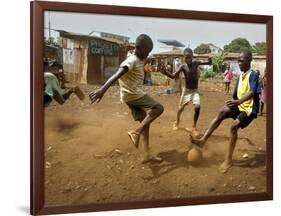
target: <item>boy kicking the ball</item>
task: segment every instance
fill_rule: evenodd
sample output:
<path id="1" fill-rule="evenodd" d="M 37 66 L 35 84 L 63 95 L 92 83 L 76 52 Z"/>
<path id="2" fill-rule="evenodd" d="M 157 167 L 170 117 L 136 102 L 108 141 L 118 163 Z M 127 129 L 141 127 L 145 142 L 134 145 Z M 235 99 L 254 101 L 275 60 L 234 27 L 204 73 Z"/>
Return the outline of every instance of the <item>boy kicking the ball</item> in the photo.
<path id="1" fill-rule="evenodd" d="M 218 114 L 213 120 L 208 128 L 202 138 L 198 139 L 194 138 L 190 136 L 192 142 L 198 146 L 203 147 L 206 142 L 211 135 L 220 124 L 224 120 L 228 118 L 233 118 L 234 120 L 231 126 L 230 131 L 230 139 L 226 157 L 224 161 L 219 168 L 221 172 L 225 173 L 232 165 L 232 157 L 235 147 L 237 141 L 238 133 L 238 129 L 241 128 L 242 129 L 248 126 L 257 116 L 259 109 L 259 97 L 260 91 L 259 82 L 259 78 L 256 72 L 250 68 L 252 59 L 252 53 L 249 51 L 244 51 L 239 54 L 238 61 L 241 72 L 242 72 L 237 81 L 234 91 L 232 100 L 227 102 L 222 108 Z"/>
<path id="2" fill-rule="evenodd" d="M 186 106 L 190 101 L 193 103 L 194 109 L 194 114 L 192 132 L 193 136 L 197 137 L 199 134 L 196 128 L 200 112 L 200 96 L 198 90 L 198 84 L 200 75 L 200 71 L 199 66 L 202 65 L 211 65 L 212 63 L 211 59 L 210 57 L 208 62 L 205 62 L 193 61 L 193 53 L 192 49 L 188 48 L 187 47 L 184 51 L 185 60 L 185 64 L 183 64 L 172 74 L 166 71 L 161 71 L 163 74 L 169 77 L 174 79 L 178 76 L 180 72 L 183 72 L 185 79 L 184 85 L 182 92 L 177 113 L 177 117 L 175 122 L 173 126 L 173 130 L 177 130 L 180 122 L 180 118 L 183 111 Z"/>
<path id="3" fill-rule="evenodd" d="M 128 132 L 128 135 L 135 147 L 138 148 L 141 135 L 143 138 L 144 147 L 145 151 L 145 155 L 142 162 L 144 163 L 152 161 L 161 162 L 162 158 L 151 155 L 149 151 L 149 131 L 150 125 L 155 119 L 161 115 L 164 110 L 163 106 L 157 102 L 149 96 L 143 91 L 144 69 L 144 62 L 148 55 L 151 51 L 153 47 L 153 43 L 151 39 L 148 35 L 142 34 L 137 37 L 136 42 L 136 48 L 133 54 L 129 54 L 126 60 L 121 63 L 120 67 L 117 72 L 110 77 L 107 81 L 99 90 L 90 93 L 90 98 L 92 103 L 100 101 L 107 90 L 115 81 L 119 81 L 121 101 L 127 104 L 127 106 L 131 109 L 132 115 L 135 121 L 139 121 L 140 123 L 139 127 L 134 130 Z"/>

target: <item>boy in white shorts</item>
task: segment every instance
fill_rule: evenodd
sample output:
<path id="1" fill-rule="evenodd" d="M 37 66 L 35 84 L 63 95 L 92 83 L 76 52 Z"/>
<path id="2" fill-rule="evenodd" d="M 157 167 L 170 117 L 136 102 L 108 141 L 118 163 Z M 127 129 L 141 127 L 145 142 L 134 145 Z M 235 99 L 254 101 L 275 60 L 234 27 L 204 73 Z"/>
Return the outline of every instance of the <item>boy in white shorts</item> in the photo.
<path id="1" fill-rule="evenodd" d="M 173 79 L 178 76 L 180 72 L 183 72 L 185 79 L 178 110 L 177 113 L 177 118 L 173 126 L 173 130 L 177 130 L 180 122 L 180 118 L 183 111 L 186 105 L 187 105 L 191 100 L 194 106 L 194 114 L 192 131 L 192 135 L 196 138 L 199 134 L 196 128 L 196 127 L 200 112 L 200 96 L 198 90 L 198 83 L 200 75 L 200 71 L 199 66 L 202 65 L 211 65 L 212 63 L 211 59 L 207 62 L 192 61 L 193 57 L 193 53 L 192 49 L 188 48 L 187 47 L 184 51 L 185 60 L 185 64 L 183 64 L 172 74 L 166 71 L 160 71 L 164 74 Z"/>

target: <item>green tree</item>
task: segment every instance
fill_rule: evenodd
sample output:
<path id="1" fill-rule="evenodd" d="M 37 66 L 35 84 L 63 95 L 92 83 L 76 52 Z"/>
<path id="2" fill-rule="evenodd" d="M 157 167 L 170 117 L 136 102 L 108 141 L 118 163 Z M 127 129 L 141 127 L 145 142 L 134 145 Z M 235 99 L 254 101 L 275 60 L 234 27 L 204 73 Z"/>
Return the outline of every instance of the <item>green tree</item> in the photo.
<path id="1" fill-rule="evenodd" d="M 266 42 L 258 42 L 254 44 L 252 48 L 253 52 L 258 55 L 266 55 Z"/>
<path id="2" fill-rule="evenodd" d="M 211 53 L 211 51 L 210 47 L 206 44 L 203 43 L 201 44 L 194 49 L 194 52 L 198 54 L 202 54 Z"/>
<path id="3" fill-rule="evenodd" d="M 252 48 L 249 42 L 246 38 L 237 38 L 233 40 L 232 40 L 230 44 L 224 46 L 224 51 L 226 52 L 230 52 L 239 53 L 244 50 L 252 50 Z"/>
<path id="4" fill-rule="evenodd" d="M 214 72 L 221 73 L 222 71 L 222 69 L 224 61 L 224 53 L 222 52 L 220 53 L 219 53 L 213 56 L 212 59 L 212 63 L 214 67 Z"/>

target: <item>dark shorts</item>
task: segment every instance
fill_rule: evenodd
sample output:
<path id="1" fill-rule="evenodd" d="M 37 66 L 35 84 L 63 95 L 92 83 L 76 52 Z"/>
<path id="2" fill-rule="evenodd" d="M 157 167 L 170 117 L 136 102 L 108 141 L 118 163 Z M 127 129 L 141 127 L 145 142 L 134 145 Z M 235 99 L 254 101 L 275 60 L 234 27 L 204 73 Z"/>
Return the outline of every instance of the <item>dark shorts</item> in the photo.
<path id="1" fill-rule="evenodd" d="M 240 121 L 240 128 L 242 128 L 242 129 L 246 127 L 251 123 L 254 118 L 256 118 L 255 116 L 251 114 L 249 117 L 246 113 L 247 112 L 241 111 L 239 110 L 238 107 L 230 109 L 231 111 L 227 114 L 226 118 L 230 118 L 237 119 Z"/>
<path id="2" fill-rule="evenodd" d="M 160 104 L 153 99 L 147 95 L 144 95 L 144 96 L 138 99 L 132 101 L 126 102 L 126 103 L 131 110 L 132 115 L 135 121 L 140 121 L 144 119 L 147 114 L 147 111 L 150 110 L 157 105 L 159 105 Z"/>

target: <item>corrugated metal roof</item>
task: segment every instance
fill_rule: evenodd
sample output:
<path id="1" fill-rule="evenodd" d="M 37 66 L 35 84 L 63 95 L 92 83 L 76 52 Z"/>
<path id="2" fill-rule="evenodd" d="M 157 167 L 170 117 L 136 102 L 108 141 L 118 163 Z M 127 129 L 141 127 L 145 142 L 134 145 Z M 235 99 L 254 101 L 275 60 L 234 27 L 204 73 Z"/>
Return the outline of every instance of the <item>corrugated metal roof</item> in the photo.
<path id="1" fill-rule="evenodd" d="M 186 46 L 182 43 L 176 40 L 158 40 L 158 42 L 160 42 L 169 46 L 180 47 L 184 47 Z"/>
<path id="2" fill-rule="evenodd" d="M 238 58 L 240 53 L 236 53 L 228 52 L 230 53 L 226 53 L 224 57 L 226 59 L 237 59 Z M 266 56 L 262 55 L 253 55 L 253 59 L 266 59 Z"/>
<path id="3" fill-rule="evenodd" d="M 153 54 L 154 57 L 177 56 L 182 56 L 184 55 L 183 50 L 177 49 L 174 50 L 166 51 L 158 53 Z M 224 58 L 225 59 L 237 59 L 240 53 L 225 53 Z M 206 54 L 194 54 L 194 57 L 201 58 L 205 58 L 212 57 L 217 54 L 208 53 Z M 266 59 L 266 56 L 260 55 L 255 55 L 254 54 L 253 59 Z"/>
<path id="4" fill-rule="evenodd" d="M 165 56 L 184 56 L 184 51 L 181 49 L 176 49 L 174 50 L 166 51 L 158 53 L 153 54 L 153 56 L 157 57 L 157 56 L 161 57 L 160 56 L 164 57 Z M 214 55 L 210 53 L 208 54 L 194 54 L 194 58 L 195 57 L 201 58 L 199 57 L 206 58 L 211 57 Z"/>
<path id="5" fill-rule="evenodd" d="M 175 50 L 166 51 L 162 52 L 153 54 L 155 56 L 183 56 L 184 53 L 183 50 L 177 49 Z"/>
<path id="6" fill-rule="evenodd" d="M 207 43 L 206 45 L 215 47 L 216 48 L 220 50 L 221 50 L 223 49 L 217 46 L 212 43 Z"/>
<path id="7" fill-rule="evenodd" d="M 121 45 L 127 44 L 129 45 L 131 44 L 125 43 L 124 42 L 117 39 L 101 37 L 89 35 L 81 34 L 72 32 L 68 32 L 63 30 L 55 30 L 59 32 L 61 37 L 71 38 L 71 39 L 76 37 L 77 38 L 81 38 L 94 39 L 98 39 L 113 43 L 115 43 Z"/>

